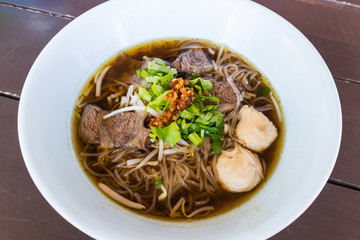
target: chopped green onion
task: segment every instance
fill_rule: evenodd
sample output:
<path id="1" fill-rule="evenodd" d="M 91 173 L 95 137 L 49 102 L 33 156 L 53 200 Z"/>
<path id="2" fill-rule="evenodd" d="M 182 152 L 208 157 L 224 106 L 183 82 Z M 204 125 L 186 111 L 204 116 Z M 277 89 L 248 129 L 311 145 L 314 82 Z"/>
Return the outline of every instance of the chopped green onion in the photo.
<path id="1" fill-rule="evenodd" d="M 186 110 L 180 111 L 179 110 L 179 115 L 180 117 L 185 119 L 190 120 L 194 119 L 195 115 L 194 114 L 189 112 L 185 109 Z"/>
<path id="2" fill-rule="evenodd" d="M 169 91 L 166 91 L 163 93 L 153 101 L 148 104 L 147 106 L 148 106 L 155 110 L 155 111 L 159 110 L 161 106 L 165 106 L 167 101 L 164 100 L 165 96 L 167 95 Z"/>
<path id="3" fill-rule="evenodd" d="M 169 86 L 168 85 L 172 80 L 174 76 L 172 72 L 169 72 L 169 73 L 161 77 L 160 80 L 161 85 L 166 89 L 169 89 Z"/>
<path id="4" fill-rule="evenodd" d="M 145 78 L 146 77 L 150 76 L 148 72 L 144 70 L 138 70 L 136 71 L 138 76 L 141 77 Z"/>
<path id="5" fill-rule="evenodd" d="M 211 81 L 200 78 L 198 73 L 189 73 L 184 75 L 185 79 L 192 79 L 187 87 L 192 87 L 194 90 L 194 103 L 189 106 L 184 110 L 178 112 L 178 119 L 165 127 L 161 128 L 151 126 L 152 132 L 149 134 L 151 142 L 155 142 L 157 138 L 167 141 L 172 147 L 182 138 L 190 141 L 197 146 L 202 143 L 205 136 L 210 136 L 213 146 L 212 151 L 216 153 L 220 152 L 221 141 L 224 135 L 224 116 L 220 111 L 216 110 L 219 104 L 219 99 L 208 92 L 213 88 Z M 166 62 L 155 57 L 153 60 L 148 62 L 147 71 L 143 70 L 137 70 L 138 77 L 143 77 L 151 86 L 147 88 L 139 88 L 139 94 L 140 98 L 148 103 L 147 105 L 156 111 L 160 110 L 164 113 L 169 107 L 171 103 L 164 100 L 170 89 L 169 84 L 177 74 L 176 69 L 168 66 Z M 259 94 L 269 94 L 269 90 L 265 88 L 258 88 Z M 203 105 L 205 100 L 207 100 L 206 106 Z"/>
<path id="6" fill-rule="evenodd" d="M 139 97 L 144 100 L 148 102 L 151 102 L 152 96 L 145 88 L 139 88 Z"/>
<path id="7" fill-rule="evenodd" d="M 156 58 L 152 61 L 149 61 L 147 65 L 148 70 L 150 73 L 153 72 L 159 72 L 167 74 L 168 73 L 176 74 L 177 72 L 178 71 L 174 68 L 169 67 L 171 66 L 166 66 L 165 62 L 163 60 Z"/>
<path id="8" fill-rule="evenodd" d="M 187 129 L 191 126 L 192 122 L 188 123 L 187 123 L 185 119 L 182 120 L 182 122 L 180 118 L 179 120 L 181 121 L 181 129 Z"/>
<path id="9" fill-rule="evenodd" d="M 191 73 L 190 75 L 192 79 L 200 78 L 199 77 L 199 73 Z"/>
<path id="10" fill-rule="evenodd" d="M 160 77 L 158 76 L 147 76 L 149 77 L 145 77 L 145 80 L 149 83 L 150 83 L 154 84 L 159 82 L 160 81 Z"/>
<path id="11" fill-rule="evenodd" d="M 200 82 L 200 83 L 202 90 L 204 90 L 207 94 L 209 90 L 212 90 L 213 86 L 210 80 L 206 80 L 201 78 L 197 78 L 193 80 L 190 80 L 190 87 L 192 87 L 199 82 Z"/>
<path id="12" fill-rule="evenodd" d="M 195 114 L 195 115 L 200 113 L 199 109 L 195 106 L 197 105 L 192 104 L 183 111 L 186 111 L 190 113 Z"/>
<path id="13" fill-rule="evenodd" d="M 190 134 L 189 133 L 188 137 L 191 142 L 196 146 L 197 146 L 202 143 L 202 138 L 199 137 L 196 132 L 194 132 Z"/>
<path id="14" fill-rule="evenodd" d="M 165 90 L 159 85 L 157 84 L 153 84 L 151 87 L 152 92 L 158 97 L 159 96 L 163 93 L 164 93 Z"/>
<path id="15" fill-rule="evenodd" d="M 221 141 L 212 141 L 212 152 L 215 153 L 221 153 Z"/>

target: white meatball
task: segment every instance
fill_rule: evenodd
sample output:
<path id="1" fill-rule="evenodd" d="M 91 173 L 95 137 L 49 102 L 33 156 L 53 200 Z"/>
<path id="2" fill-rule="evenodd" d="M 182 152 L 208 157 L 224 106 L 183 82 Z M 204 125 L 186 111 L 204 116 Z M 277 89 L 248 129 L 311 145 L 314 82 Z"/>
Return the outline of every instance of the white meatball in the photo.
<path id="1" fill-rule="evenodd" d="M 244 192 L 249 191 L 259 184 L 264 178 L 262 165 L 260 160 L 257 154 L 253 153 L 237 144 L 235 148 L 222 151 L 218 159 L 215 166 L 215 173 L 220 184 L 225 190 L 232 192 Z"/>
<path id="2" fill-rule="evenodd" d="M 237 138 L 242 142 L 245 147 L 256 152 L 261 152 L 268 148 L 271 144 L 277 137 L 278 133 L 276 128 L 272 122 L 262 113 L 256 110 L 252 107 L 246 105 L 241 108 L 239 115 L 240 115 L 240 120 L 236 127 L 235 132 Z"/>

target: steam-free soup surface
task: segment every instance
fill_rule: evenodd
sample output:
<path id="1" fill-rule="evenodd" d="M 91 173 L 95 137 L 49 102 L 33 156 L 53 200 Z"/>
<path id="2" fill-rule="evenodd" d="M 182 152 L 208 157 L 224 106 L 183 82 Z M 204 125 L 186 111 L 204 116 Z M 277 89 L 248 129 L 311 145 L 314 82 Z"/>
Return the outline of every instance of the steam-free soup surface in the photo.
<path id="1" fill-rule="evenodd" d="M 281 152 L 284 130 L 283 119 L 280 106 L 274 91 L 261 73 L 244 60 L 241 56 L 222 45 L 220 46 L 208 41 L 192 39 L 169 40 L 153 41 L 122 51 L 96 70 L 80 94 L 74 110 L 73 133 L 74 144 L 82 167 L 94 184 L 107 196 L 121 206 L 145 215 L 165 219 L 198 219 L 216 215 L 240 206 L 262 188 L 274 170 Z"/>

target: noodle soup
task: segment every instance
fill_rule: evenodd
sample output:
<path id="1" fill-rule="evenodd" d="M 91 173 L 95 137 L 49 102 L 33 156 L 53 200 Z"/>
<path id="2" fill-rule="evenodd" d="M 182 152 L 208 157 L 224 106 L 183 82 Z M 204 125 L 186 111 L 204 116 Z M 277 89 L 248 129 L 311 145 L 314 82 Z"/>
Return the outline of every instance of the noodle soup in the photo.
<path id="1" fill-rule="evenodd" d="M 196 219 L 216 215 L 238 206 L 256 193 L 271 175 L 281 152 L 284 130 L 282 113 L 274 91 L 261 73 L 245 61 L 242 57 L 226 48 L 204 40 L 186 39 L 175 39 L 149 42 L 121 52 L 98 69 L 90 79 L 82 91 L 75 106 L 73 121 L 73 138 L 81 165 L 89 177 L 102 192 L 116 202 L 137 212 L 153 216 L 175 219 L 191 218 Z"/>

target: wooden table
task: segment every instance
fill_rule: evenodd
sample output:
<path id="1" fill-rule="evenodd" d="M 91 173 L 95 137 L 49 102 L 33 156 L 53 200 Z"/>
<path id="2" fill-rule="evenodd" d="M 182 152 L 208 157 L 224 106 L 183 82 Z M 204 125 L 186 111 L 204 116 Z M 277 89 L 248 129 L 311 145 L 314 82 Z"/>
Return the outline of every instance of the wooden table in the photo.
<path id="1" fill-rule="evenodd" d="M 17 110 L 22 87 L 29 69 L 42 49 L 55 34 L 67 24 L 82 13 L 104 1 L 101 0 L 0 0 L 0 168 L 0 239 L 92 239 L 75 228 L 66 221 L 49 205 L 36 188 L 27 171 L 20 151 L 17 133 Z M 343 135 L 339 156 L 331 177 L 320 195 L 305 213 L 288 227 L 276 235 L 271 239 L 360 239 L 360 97 L 360 0 L 255 0 L 259 3 L 273 10 L 289 21 L 305 34 L 318 50 L 329 66 L 340 95 L 343 117 Z"/>

